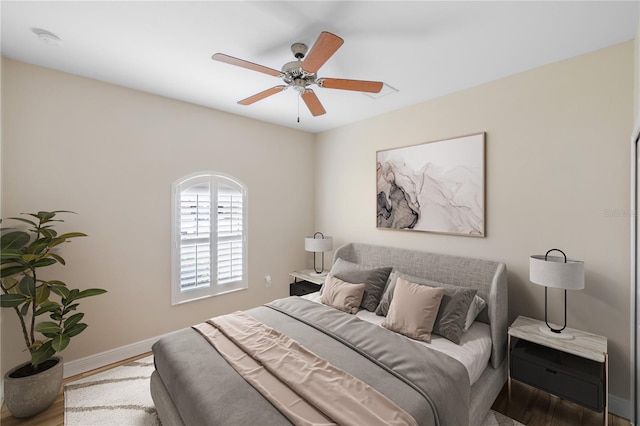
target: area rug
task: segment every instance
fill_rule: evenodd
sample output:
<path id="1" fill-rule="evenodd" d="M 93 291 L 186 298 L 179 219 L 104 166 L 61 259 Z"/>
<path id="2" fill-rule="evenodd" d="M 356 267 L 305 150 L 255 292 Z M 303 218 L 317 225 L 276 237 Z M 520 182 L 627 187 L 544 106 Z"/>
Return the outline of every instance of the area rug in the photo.
<path id="1" fill-rule="evenodd" d="M 102 425 L 157 426 L 161 424 L 158 418 L 150 393 L 150 376 L 154 369 L 152 356 L 150 356 L 127 364 L 65 385 L 64 390 L 65 405 L 64 418 L 64 426 L 95 426 Z M 518 422 L 492 410 L 488 413 L 481 426 L 523 426 Z"/>
<path id="2" fill-rule="evenodd" d="M 161 424 L 158 418 L 150 392 L 150 376 L 154 369 L 153 355 L 64 385 L 64 397 L 65 401 L 64 420 L 64 426 L 132 425 L 141 426 L 157 426 Z"/>
<path id="3" fill-rule="evenodd" d="M 521 423 L 504 415 L 493 410 L 490 411 L 485 418 L 481 426 L 526 426 Z"/>

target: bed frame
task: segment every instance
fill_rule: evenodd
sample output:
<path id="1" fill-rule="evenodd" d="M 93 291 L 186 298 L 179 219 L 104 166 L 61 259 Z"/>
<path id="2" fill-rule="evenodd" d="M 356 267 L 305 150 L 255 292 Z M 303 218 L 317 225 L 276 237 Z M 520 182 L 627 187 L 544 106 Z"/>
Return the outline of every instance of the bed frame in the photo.
<path id="1" fill-rule="evenodd" d="M 492 352 L 489 364 L 481 376 L 471 388 L 469 417 L 471 426 L 476 426 L 481 424 L 507 379 L 507 362 L 505 361 L 507 350 L 508 304 L 506 265 L 498 262 L 405 249 L 357 243 L 350 243 L 335 251 L 334 261 L 339 258 L 373 268 L 378 267 L 391 266 L 406 274 L 454 285 L 469 287 L 478 289 L 478 295 L 487 301 L 488 306 L 476 320 L 490 324 L 492 340 Z M 184 424 L 164 384 L 155 370 L 151 378 L 151 393 L 159 416 L 164 425 L 180 425 Z"/>

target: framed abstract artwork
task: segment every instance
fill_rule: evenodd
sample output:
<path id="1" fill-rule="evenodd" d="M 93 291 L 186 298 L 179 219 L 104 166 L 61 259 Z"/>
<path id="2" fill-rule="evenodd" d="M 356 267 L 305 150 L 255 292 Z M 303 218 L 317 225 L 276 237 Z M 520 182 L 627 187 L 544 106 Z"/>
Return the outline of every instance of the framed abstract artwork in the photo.
<path id="1" fill-rule="evenodd" d="M 377 228 L 382 229 L 409 230 L 478 237 L 485 237 L 485 132 L 411 146 L 377 151 L 377 171 L 376 176 Z"/>

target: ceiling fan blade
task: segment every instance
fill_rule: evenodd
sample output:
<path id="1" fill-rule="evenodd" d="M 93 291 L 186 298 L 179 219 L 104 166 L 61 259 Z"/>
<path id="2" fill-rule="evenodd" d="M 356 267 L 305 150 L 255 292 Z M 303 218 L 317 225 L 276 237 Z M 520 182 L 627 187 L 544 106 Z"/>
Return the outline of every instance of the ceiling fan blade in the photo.
<path id="1" fill-rule="evenodd" d="M 341 46 L 344 42 L 343 39 L 329 32 L 323 31 L 319 36 L 317 40 L 305 58 L 303 64 L 303 69 L 308 72 L 316 73 L 322 66 Z"/>
<path id="2" fill-rule="evenodd" d="M 218 61 L 241 67 L 278 77 L 282 75 L 280 71 L 244 60 L 230 56 L 221 53 L 217 53 L 212 56 L 212 59 Z"/>
<path id="3" fill-rule="evenodd" d="M 383 82 L 356 80 L 342 79 L 328 78 L 317 79 L 317 84 L 321 87 L 325 88 L 347 90 L 374 93 L 378 93 L 382 90 Z"/>
<path id="4" fill-rule="evenodd" d="M 238 102 L 238 104 L 243 105 L 250 105 L 267 97 L 275 94 L 284 90 L 289 86 L 279 85 L 258 93 L 254 95 L 244 99 Z"/>
<path id="5" fill-rule="evenodd" d="M 306 89 L 301 95 L 303 100 L 309 109 L 313 116 L 317 116 L 325 114 L 326 112 L 315 93 L 310 89 Z"/>

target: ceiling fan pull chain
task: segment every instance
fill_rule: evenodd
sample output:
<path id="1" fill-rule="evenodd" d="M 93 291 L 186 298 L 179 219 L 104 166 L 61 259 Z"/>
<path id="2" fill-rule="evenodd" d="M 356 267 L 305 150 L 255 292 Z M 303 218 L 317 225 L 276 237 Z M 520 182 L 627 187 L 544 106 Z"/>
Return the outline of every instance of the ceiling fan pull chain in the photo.
<path id="1" fill-rule="evenodd" d="M 300 101 L 301 93 L 299 93 L 298 96 L 297 109 L 298 107 L 297 116 L 298 114 L 297 119 L 298 124 L 300 121 L 299 113 L 300 107 Z"/>

